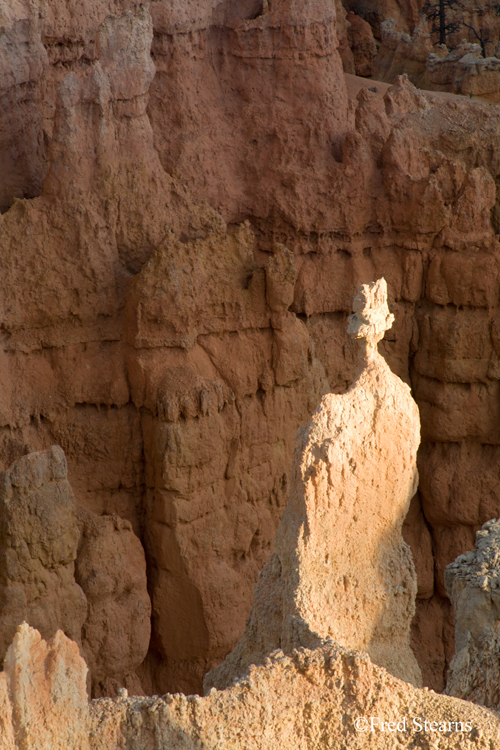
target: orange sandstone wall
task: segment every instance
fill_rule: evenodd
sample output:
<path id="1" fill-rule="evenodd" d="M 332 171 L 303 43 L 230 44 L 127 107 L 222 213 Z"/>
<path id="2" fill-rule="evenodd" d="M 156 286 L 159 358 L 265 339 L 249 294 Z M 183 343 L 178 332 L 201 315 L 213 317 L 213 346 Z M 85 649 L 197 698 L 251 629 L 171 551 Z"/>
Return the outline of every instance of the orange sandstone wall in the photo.
<path id="1" fill-rule="evenodd" d="M 58 444 L 66 451 L 69 480 L 81 510 L 127 520 L 145 551 L 153 633 L 146 658 L 134 674 L 134 692 L 198 691 L 205 671 L 220 661 L 241 636 L 259 569 L 268 558 L 287 497 L 294 436 L 327 389 L 342 393 L 354 376 L 355 349 L 345 336 L 347 315 L 358 284 L 386 276 L 395 324 L 379 347 L 393 370 L 411 385 L 421 413 L 423 441 L 419 456 L 421 483 L 405 526 L 417 564 L 420 591 L 413 638 L 426 682 L 443 688 L 446 659 L 452 653 L 452 627 L 442 576 L 445 565 L 473 544 L 474 529 L 500 511 L 496 463 L 498 449 L 499 257 L 496 181 L 499 174 L 497 108 L 452 98 L 428 98 L 402 81 L 370 91 L 342 72 L 333 2 L 290 0 L 191 5 L 156 2 L 143 11 L 137 3 L 89 2 L 42 9 L 21 0 L 3 15 L 0 149 L 2 157 L 0 236 L 1 277 L 0 459 L 4 469 L 24 454 Z M 94 695 L 115 691 L 121 680 L 105 669 L 94 683 Z M 83 520 L 81 550 L 93 527 L 102 550 L 109 520 L 99 526 Z M 89 604 L 86 642 L 95 644 L 92 613 Z"/>

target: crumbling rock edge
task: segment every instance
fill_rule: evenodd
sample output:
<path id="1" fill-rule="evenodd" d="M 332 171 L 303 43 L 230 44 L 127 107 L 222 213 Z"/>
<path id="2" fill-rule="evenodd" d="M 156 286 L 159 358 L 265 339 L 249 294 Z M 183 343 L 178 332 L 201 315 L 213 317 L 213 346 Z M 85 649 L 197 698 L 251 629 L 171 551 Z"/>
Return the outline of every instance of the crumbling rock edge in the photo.
<path id="1" fill-rule="evenodd" d="M 288 656 L 279 651 L 272 653 L 264 665 L 251 668 L 247 677 L 224 691 L 212 690 L 207 697 L 176 695 L 130 698 L 123 689 L 117 699 L 99 699 L 88 702 L 85 691 L 86 667 L 76 644 L 59 631 L 50 642 L 44 642 L 37 631 L 24 624 L 19 627 L 6 659 L 4 672 L 0 673 L 0 750 L 152 750 L 159 747 L 175 750 L 264 750 L 316 750 L 320 748 L 360 750 L 367 748 L 386 750 L 397 742 L 397 748 L 443 748 L 447 750 L 498 747 L 500 743 L 500 717 L 496 712 L 425 689 L 418 689 L 389 675 L 387 671 L 374 665 L 366 654 L 342 648 L 330 641 L 316 650 L 298 649 Z M 399 731 L 388 729 L 399 725 Z"/>

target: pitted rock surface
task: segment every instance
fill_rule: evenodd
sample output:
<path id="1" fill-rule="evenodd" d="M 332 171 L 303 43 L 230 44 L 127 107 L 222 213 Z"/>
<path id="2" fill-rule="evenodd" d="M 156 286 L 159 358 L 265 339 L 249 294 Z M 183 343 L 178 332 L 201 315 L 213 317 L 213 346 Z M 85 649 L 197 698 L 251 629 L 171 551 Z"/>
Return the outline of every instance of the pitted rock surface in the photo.
<path id="1" fill-rule="evenodd" d="M 130 697 L 124 689 L 116 700 L 105 698 L 88 702 L 85 690 L 86 667 L 75 645 L 60 632 L 47 644 L 34 629 L 22 625 L 9 648 L 4 671 L 0 673 L 0 749 L 5 750 L 156 750 L 160 747 L 170 750 L 305 750 L 475 750 L 491 750 L 500 744 L 500 719 L 496 713 L 470 703 L 416 688 L 395 678 L 371 662 L 367 655 L 327 643 L 314 650 L 301 648 L 288 655 L 276 649 L 261 666 L 252 668 L 245 679 L 222 691 L 212 690 L 207 697 L 176 695 Z M 372 717 L 375 729 L 370 731 Z"/>
<path id="2" fill-rule="evenodd" d="M 421 674 L 409 644 L 411 620 L 415 610 L 416 577 L 410 549 L 401 537 L 402 524 L 417 486 L 416 454 L 420 436 L 418 410 L 407 386 L 394 375 L 376 349 L 378 343 L 395 320 L 387 305 L 387 286 L 384 279 L 362 286 L 355 298 L 348 333 L 361 340 L 358 377 L 345 395 L 326 394 L 309 422 L 297 432 L 289 501 L 279 528 L 271 561 L 262 569 L 256 589 L 254 604 L 241 641 L 221 665 L 206 675 L 205 689 L 225 687 L 247 672 L 250 664 L 262 664 L 271 651 L 281 647 L 287 654 L 299 647 L 313 648 L 329 638 L 346 647 L 367 651 L 374 662 L 413 684 L 421 685 Z"/>
<path id="3" fill-rule="evenodd" d="M 75 498 L 67 476 L 66 456 L 59 446 L 52 446 L 49 450 L 31 454 L 20 459 L 0 475 L 0 661 L 4 656 L 18 626 L 25 620 L 41 631 L 46 638 L 52 637 L 61 628 L 74 640 L 81 644 L 81 629 L 87 614 L 87 601 L 83 591 L 75 582 L 74 567 L 80 533 L 78 526 Z"/>
<path id="4" fill-rule="evenodd" d="M 447 694 L 466 699 L 499 710 L 500 705 L 500 519 L 491 519 L 477 532 L 475 550 L 462 554 L 445 569 L 445 584 L 453 606 L 455 621 L 455 633 L 456 653 L 451 662 L 446 689 Z"/>

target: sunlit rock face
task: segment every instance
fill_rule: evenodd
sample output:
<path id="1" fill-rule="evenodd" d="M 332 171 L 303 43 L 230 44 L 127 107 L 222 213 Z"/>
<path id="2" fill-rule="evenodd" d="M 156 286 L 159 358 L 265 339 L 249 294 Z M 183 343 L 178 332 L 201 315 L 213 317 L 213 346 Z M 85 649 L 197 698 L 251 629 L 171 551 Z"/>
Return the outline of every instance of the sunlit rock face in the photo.
<path id="1" fill-rule="evenodd" d="M 348 333 L 361 342 L 356 381 L 344 395 L 326 394 L 307 425 L 298 431 L 293 464 L 290 497 L 275 542 L 275 552 L 259 576 L 254 605 L 241 642 L 223 664 L 206 675 L 205 688 L 223 687 L 244 673 L 250 663 L 260 663 L 277 647 L 288 653 L 299 646 L 314 647 L 329 638 L 346 647 L 367 651 L 375 662 L 401 678 L 419 686 L 422 677 L 409 644 L 410 623 L 415 610 L 416 576 L 410 550 L 401 537 L 402 524 L 418 482 L 416 454 L 420 438 L 419 414 L 407 385 L 391 372 L 376 347 L 395 319 L 387 307 L 387 286 L 384 279 L 362 286 L 355 298 Z"/>
<path id="2" fill-rule="evenodd" d="M 124 688 L 117 699 L 99 699 L 89 702 L 85 692 L 86 666 L 79 654 L 77 645 L 60 632 L 48 643 L 36 631 L 23 623 L 9 648 L 4 671 L 0 673 L 0 749 L 5 750 L 153 750 L 159 746 L 175 750 L 195 750 L 220 746 L 237 750 L 243 746 L 248 750 L 315 750 L 319 747 L 342 750 L 347 746 L 356 750 L 386 750 L 388 733 L 395 736 L 398 748 L 427 750 L 431 731 L 435 750 L 476 750 L 484 742 L 496 748 L 500 740 L 500 723 L 496 713 L 473 704 L 419 689 L 394 677 L 372 663 L 367 654 L 345 649 L 330 642 L 314 650 L 300 648 L 288 656 L 278 649 L 260 667 L 252 667 L 245 679 L 222 691 L 212 690 L 207 697 L 175 695 L 145 697 L 129 696 Z"/>
<path id="3" fill-rule="evenodd" d="M 395 323 L 378 346 L 392 371 L 410 385 L 421 413 L 420 489 L 405 523 L 404 535 L 413 550 L 418 586 L 413 640 L 425 683 L 440 690 L 453 648 L 452 618 L 443 580 L 444 567 L 473 544 L 476 527 L 500 513 L 499 450 L 500 275 L 499 120 L 497 108 L 471 99 L 416 90 L 404 76 L 387 83 L 343 74 L 340 53 L 347 71 L 369 62 L 374 44 L 366 24 L 333 1 L 153 2 L 148 9 L 138 0 L 83 0 L 77 3 L 12 0 L 0 6 L 0 469 L 5 470 L 25 455 L 61 445 L 78 507 L 130 523 L 146 554 L 152 637 L 146 659 L 133 671 L 145 692 L 202 691 L 203 674 L 234 648 L 243 631 L 259 569 L 267 562 L 290 492 L 290 472 L 297 428 L 308 420 L 325 393 L 345 393 L 356 377 L 357 345 L 347 334 L 347 320 L 358 285 L 385 276 Z M 385 35 L 391 77 L 408 57 L 410 78 L 425 66 L 429 42 L 414 2 L 369 2 L 362 13 L 378 41 L 381 20 L 395 19 Z M 110 691 L 131 683 L 116 660 Z M 143 653 L 148 630 L 144 625 L 138 649 L 129 643 L 134 666 Z M 497 42 L 498 18 L 489 35 Z M 126 564 L 136 570 L 134 551 Z"/>
<path id="4" fill-rule="evenodd" d="M 48 641 L 42 639 L 38 631 L 24 623 L 18 629 L 5 657 L 4 670 L 0 675 L 0 730 L 0 747 L 4 750 L 55 750 L 72 749 L 90 750 L 90 726 L 89 705 L 86 684 L 88 671 L 77 644 L 59 631 Z"/>

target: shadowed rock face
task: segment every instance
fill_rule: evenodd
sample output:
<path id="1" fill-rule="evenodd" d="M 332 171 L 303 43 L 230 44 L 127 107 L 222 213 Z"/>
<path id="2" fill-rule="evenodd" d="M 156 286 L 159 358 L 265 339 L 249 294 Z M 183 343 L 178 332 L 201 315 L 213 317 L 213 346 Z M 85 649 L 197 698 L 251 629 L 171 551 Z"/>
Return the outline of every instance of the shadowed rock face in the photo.
<path id="1" fill-rule="evenodd" d="M 144 690 L 136 671 L 145 659 L 149 646 L 151 631 L 151 602 L 147 590 L 146 563 L 144 549 L 132 530 L 130 522 L 115 516 L 100 516 L 80 511 L 80 516 L 84 516 L 83 527 L 75 569 L 75 578 L 87 597 L 88 613 L 82 629 L 82 650 L 89 668 L 91 678 L 92 696 L 115 695 L 120 687 L 124 686 L 133 694 L 143 694 Z"/>
<path id="2" fill-rule="evenodd" d="M 49 450 L 30 454 L 20 459 L 0 475 L 0 660 L 2 660 L 19 624 L 25 621 L 49 639 L 60 629 L 77 642 L 87 662 L 92 695 L 114 695 L 120 686 L 125 685 L 136 695 L 144 691 L 136 672 L 148 652 L 151 629 L 151 604 L 147 589 L 145 553 L 141 543 L 132 530 L 130 522 L 115 516 L 99 516 L 77 507 L 72 489 L 67 477 L 66 457 L 60 446 L 52 446 Z"/>
<path id="3" fill-rule="evenodd" d="M 493 519 L 484 524 L 481 530 L 476 533 L 476 549 L 460 556 L 445 569 L 445 584 L 453 606 L 456 634 L 456 653 L 451 662 L 445 693 L 499 710 L 500 704 L 499 657 L 500 649 L 500 521 Z"/>
<path id="4" fill-rule="evenodd" d="M 225 687 L 245 673 L 251 663 L 261 664 L 272 650 L 279 648 L 290 654 L 294 648 L 316 646 L 328 638 L 344 646 L 369 652 L 373 661 L 401 678 L 419 686 L 421 674 L 409 644 L 409 629 L 414 610 L 416 578 L 410 550 L 401 537 L 402 524 L 417 486 L 416 454 L 420 437 L 418 410 L 406 385 L 390 371 L 376 347 L 395 319 L 387 307 L 387 285 L 383 279 L 361 287 L 354 301 L 354 312 L 349 321 L 348 334 L 360 340 L 359 375 L 345 395 L 326 394 L 308 424 L 298 432 L 293 464 L 290 497 L 277 534 L 273 556 L 260 575 L 253 608 L 242 639 L 223 664 L 207 674 L 204 689 Z"/>
<path id="5" fill-rule="evenodd" d="M 61 628 L 76 642 L 81 643 L 81 629 L 87 614 L 87 603 L 85 595 L 74 579 L 74 565 L 80 533 L 78 528 L 75 499 L 67 477 L 66 459 L 60 447 L 54 445 L 50 450 L 26 456 L 14 463 L 0 478 L 0 660 L 2 660 L 19 624 L 26 619 L 49 639 Z"/>

